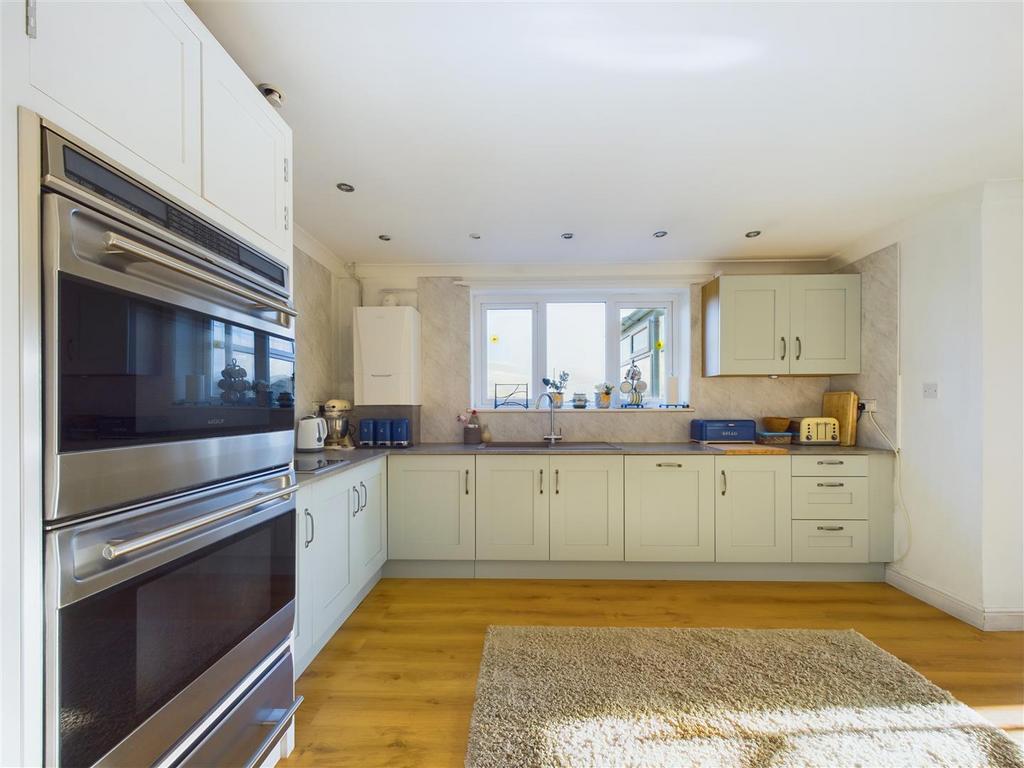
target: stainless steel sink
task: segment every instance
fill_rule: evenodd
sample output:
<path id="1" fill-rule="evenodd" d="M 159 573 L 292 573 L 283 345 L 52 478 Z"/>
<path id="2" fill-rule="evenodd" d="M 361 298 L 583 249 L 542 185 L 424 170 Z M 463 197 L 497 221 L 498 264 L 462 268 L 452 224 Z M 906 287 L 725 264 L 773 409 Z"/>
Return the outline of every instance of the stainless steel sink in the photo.
<path id="1" fill-rule="evenodd" d="M 562 452 L 571 452 L 618 451 L 617 446 L 606 442 L 559 442 L 552 444 L 544 441 L 526 442 L 500 442 L 482 443 L 478 446 L 478 450 L 507 451 L 529 451 L 550 450 Z"/>

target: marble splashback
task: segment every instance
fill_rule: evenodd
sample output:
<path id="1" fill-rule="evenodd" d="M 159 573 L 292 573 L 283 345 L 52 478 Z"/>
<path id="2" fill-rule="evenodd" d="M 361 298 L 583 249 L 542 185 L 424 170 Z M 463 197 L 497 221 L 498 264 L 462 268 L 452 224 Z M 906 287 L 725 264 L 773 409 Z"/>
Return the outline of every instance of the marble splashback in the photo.
<path id="1" fill-rule="evenodd" d="M 701 328 L 699 286 L 691 287 L 690 401 L 694 407 L 693 412 L 644 411 L 577 412 L 570 409 L 556 412 L 556 427 L 561 428 L 566 438 L 573 441 L 670 442 L 688 439 L 691 418 L 759 418 L 765 416 L 798 416 L 820 414 L 821 397 L 829 382 L 826 377 L 743 377 L 703 378 L 699 375 L 701 355 Z M 422 441 L 427 442 L 459 442 L 463 433 L 455 415 L 470 404 L 470 291 L 449 278 L 421 278 L 418 283 L 418 304 L 423 320 L 423 384 Z M 489 427 L 495 440 L 536 440 L 548 431 L 548 417 L 546 410 L 483 412 L 480 419 Z"/>
<path id="2" fill-rule="evenodd" d="M 296 416 L 300 417 L 312 411 L 314 402 L 322 402 L 338 395 L 336 388 L 336 356 L 338 347 L 335 324 L 333 320 L 332 273 L 324 266 L 297 248 L 294 252 L 293 277 L 293 293 L 298 316 L 296 323 Z"/>
<path id="3" fill-rule="evenodd" d="M 843 273 L 857 273 L 861 274 L 862 306 L 861 373 L 856 375 L 832 376 L 829 391 L 856 391 L 861 398 L 874 398 L 879 402 L 875 419 L 891 440 L 896 441 L 898 396 L 897 392 L 899 287 L 898 246 L 894 244 L 869 255 L 838 270 Z M 858 426 L 857 444 L 867 447 L 887 449 L 888 445 L 866 417 L 861 417 Z"/>

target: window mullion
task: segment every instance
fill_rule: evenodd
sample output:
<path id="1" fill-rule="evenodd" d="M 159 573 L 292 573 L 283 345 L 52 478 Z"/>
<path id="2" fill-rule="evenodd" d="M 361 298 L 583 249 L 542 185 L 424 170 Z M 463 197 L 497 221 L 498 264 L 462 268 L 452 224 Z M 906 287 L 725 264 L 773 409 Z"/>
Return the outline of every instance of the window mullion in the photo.
<path id="1" fill-rule="evenodd" d="M 546 375 L 547 356 L 546 341 L 546 327 L 547 321 L 546 302 L 539 300 L 534 304 L 535 316 L 533 344 L 534 348 L 534 380 L 533 385 L 535 389 L 532 399 L 535 403 L 537 398 L 544 390 L 542 380 Z"/>

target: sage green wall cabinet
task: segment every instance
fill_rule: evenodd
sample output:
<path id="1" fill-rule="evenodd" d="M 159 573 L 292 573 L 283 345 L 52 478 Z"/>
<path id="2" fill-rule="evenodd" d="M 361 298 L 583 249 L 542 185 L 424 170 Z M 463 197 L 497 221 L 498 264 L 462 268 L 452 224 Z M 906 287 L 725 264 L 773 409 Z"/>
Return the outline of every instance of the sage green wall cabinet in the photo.
<path id="1" fill-rule="evenodd" d="M 832 274 L 828 275 L 721 276 L 702 286 L 703 368 L 705 376 L 736 375 L 826 375 L 860 373 L 861 299 L 860 274 Z"/>

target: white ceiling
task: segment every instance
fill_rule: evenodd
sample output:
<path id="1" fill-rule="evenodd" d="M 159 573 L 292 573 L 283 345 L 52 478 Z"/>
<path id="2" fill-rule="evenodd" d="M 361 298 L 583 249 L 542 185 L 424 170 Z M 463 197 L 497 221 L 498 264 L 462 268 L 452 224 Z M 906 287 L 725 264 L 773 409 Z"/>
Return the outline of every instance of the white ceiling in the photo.
<path id="1" fill-rule="evenodd" d="M 507 4 L 211 2 L 192 0 L 190 4 L 254 82 L 273 81 L 287 94 L 282 114 L 294 131 L 296 222 L 347 261 L 370 263 L 485 262 L 636 262 L 823 256 L 928 204 L 929 199 L 988 178 L 1020 177 L 1022 161 L 1022 5 L 1013 4 Z M 336 191 L 339 180 L 356 185 L 354 194 Z M 765 232 L 755 241 L 742 236 L 752 228 Z"/>

